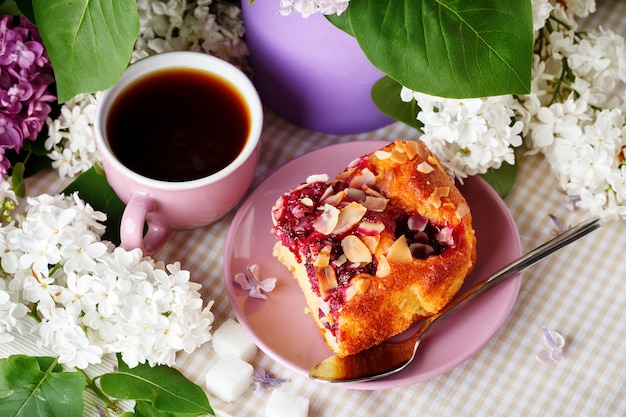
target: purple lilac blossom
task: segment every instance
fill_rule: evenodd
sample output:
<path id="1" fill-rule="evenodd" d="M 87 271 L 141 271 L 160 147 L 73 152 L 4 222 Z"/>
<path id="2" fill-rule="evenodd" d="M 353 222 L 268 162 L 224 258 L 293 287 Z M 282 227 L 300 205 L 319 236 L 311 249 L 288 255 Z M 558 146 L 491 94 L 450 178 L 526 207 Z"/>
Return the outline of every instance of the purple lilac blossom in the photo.
<path id="1" fill-rule="evenodd" d="M 45 122 L 51 109 L 49 103 L 55 101 L 56 97 L 48 92 L 49 88 L 54 82 L 52 67 L 37 29 L 24 16 L 16 17 L 1 14 L 0 19 L 0 173 L 5 175 L 10 167 L 10 163 L 6 157 L 6 149 L 12 149 L 18 153 L 25 140 L 35 141 Z"/>

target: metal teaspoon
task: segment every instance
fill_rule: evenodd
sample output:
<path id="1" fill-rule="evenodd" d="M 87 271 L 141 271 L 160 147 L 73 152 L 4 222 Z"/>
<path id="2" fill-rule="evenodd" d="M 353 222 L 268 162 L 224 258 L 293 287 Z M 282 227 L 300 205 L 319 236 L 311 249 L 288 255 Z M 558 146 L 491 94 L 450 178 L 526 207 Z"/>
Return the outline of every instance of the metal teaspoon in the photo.
<path id="1" fill-rule="evenodd" d="M 601 224 L 600 218 L 591 218 L 579 224 L 529 252 L 480 282 L 456 298 L 439 312 L 424 319 L 415 334 L 405 341 L 397 342 L 391 342 L 387 341 L 356 354 L 341 358 L 335 355 L 328 358 L 311 368 L 309 375 L 312 379 L 327 382 L 355 382 L 373 380 L 388 376 L 398 372 L 406 367 L 415 358 L 418 347 L 429 330 L 463 308 L 481 295 L 514 276 L 545 257 L 599 228 Z"/>

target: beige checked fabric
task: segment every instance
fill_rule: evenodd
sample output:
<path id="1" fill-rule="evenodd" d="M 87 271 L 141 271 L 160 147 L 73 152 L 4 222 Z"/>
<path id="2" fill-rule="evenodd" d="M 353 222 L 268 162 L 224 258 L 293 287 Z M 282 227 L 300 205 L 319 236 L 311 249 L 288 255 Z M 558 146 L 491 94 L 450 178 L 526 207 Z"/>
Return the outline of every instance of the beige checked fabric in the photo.
<path id="1" fill-rule="evenodd" d="M 450 372 L 417 384 L 387 390 L 369 391 L 353 390 L 315 382 L 281 365 L 260 350 L 252 364 L 289 381 L 281 389 L 310 399 L 309 417 L 378 416 L 626 416 L 626 262 L 626 222 L 606 224 L 600 229 L 524 272 L 520 291 L 510 316 L 483 349 Z M 548 215 L 555 215 L 571 225 L 585 218 L 585 213 L 570 211 L 543 157 L 520 155 L 516 186 L 505 202 L 519 231 L 524 253 L 549 239 L 553 224 Z M 233 212 L 215 224 L 193 231 L 176 232 L 156 258 L 168 262 L 180 261 L 183 268 L 191 271 L 192 279 L 202 284 L 204 301 L 214 300 L 215 328 L 234 315 L 225 292 L 222 264 L 223 251 Z M 335 143 L 362 140 L 417 139 L 417 133 L 399 123 L 368 133 L 343 136 L 322 134 L 294 127 L 267 111 L 263 139 L 262 155 L 257 173 L 256 184 L 287 162 L 304 153 Z M 268 390 L 250 388 L 238 401 L 228 404 L 210 396 L 210 401 L 219 417 L 262 417 L 270 394 Z M 202 386 L 207 372 L 216 360 L 209 342 L 192 354 L 180 354 L 176 367 L 190 379 Z M 626 1 L 598 1 L 598 10 L 585 24 L 591 29 L 599 24 L 626 36 Z M 561 363 L 542 364 L 534 356 L 544 348 L 542 326 L 558 331 L 565 337 L 564 359 Z M 31 194 L 59 192 L 65 184 L 51 171 L 30 179 L 28 189 Z M 36 354 L 33 341 L 26 336 L 10 344 L 0 346 L 1 358 L 18 351 Z M 92 397 L 88 397 L 85 415 L 96 415 Z M 113 364 L 105 362 L 100 369 L 109 369 Z"/>

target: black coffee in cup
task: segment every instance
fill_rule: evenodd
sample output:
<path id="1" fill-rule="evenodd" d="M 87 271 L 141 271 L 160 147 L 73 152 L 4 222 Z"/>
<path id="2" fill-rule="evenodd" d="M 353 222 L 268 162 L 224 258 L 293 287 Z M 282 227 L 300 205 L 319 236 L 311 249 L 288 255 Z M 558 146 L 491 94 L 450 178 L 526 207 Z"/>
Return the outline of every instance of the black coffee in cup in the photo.
<path id="1" fill-rule="evenodd" d="M 250 130 L 250 115 L 244 100 L 231 84 L 214 74 L 191 68 L 173 68 L 156 71 L 142 77 L 126 87 L 113 102 L 106 123 L 106 135 L 111 149 L 119 161 L 133 171 L 152 179 L 174 182 L 187 181 L 202 178 L 220 171 L 236 159 L 244 147 Z"/>

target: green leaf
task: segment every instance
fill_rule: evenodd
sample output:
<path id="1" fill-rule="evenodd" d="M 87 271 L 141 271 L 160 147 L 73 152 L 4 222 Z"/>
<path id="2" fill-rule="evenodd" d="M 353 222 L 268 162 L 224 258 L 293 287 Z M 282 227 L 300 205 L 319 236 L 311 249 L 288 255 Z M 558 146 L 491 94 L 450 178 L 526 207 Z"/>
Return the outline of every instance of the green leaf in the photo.
<path id="1" fill-rule="evenodd" d="M 484 174 L 480 175 L 485 181 L 491 185 L 501 198 L 506 198 L 513 188 L 516 178 L 517 166 L 503 162 L 500 168 L 497 169 L 491 168 Z"/>
<path id="2" fill-rule="evenodd" d="M 14 164 L 11 170 L 11 175 L 12 187 L 16 195 L 21 198 L 25 198 L 26 191 L 24 179 L 25 166 L 23 162 L 19 162 Z"/>
<path id="3" fill-rule="evenodd" d="M 10 15 L 17 16 L 23 13 L 19 10 L 18 6 L 15 1 L 11 0 L 7 0 L 5 1 L 0 1 L 0 14 Z"/>
<path id="4" fill-rule="evenodd" d="M 100 385 L 104 393 L 114 398 L 123 399 L 149 401 L 154 408 L 162 412 L 189 414 L 214 414 L 206 395 L 202 388 L 188 380 L 180 372 L 173 368 L 165 366 L 159 366 L 151 367 L 145 364 L 140 364 L 133 368 L 129 368 L 123 361 L 119 360 L 117 371 L 100 376 Z"/>
<path id="5" fill-rule="evenodd" d="M 349 17 L 349 13 L 350 7 L 345 12 L 340 15 L 339 16 L 335 14 L 329 15 L 324 16 L 334 25 L 348 34 L 354 36 Z"/>
<path id="6" fill-rule="evenodd" d="M 504 0 L 352 0 L 349 5 L 351 25 L 355 36 L 364 53 L 375 66 L 398 82 L 412 89 L 433 95 L 454 98 L 481 97 L 505 94 L 527 94 L 530 90 L 533 38 L 531 1 Z"/>
<path id="7" fill-rule="evenodd" d="M 151 402 L 145 401 L 136 401 L 135 410 L 134 408 L 135 414 L 133 415 L 140 417 L 195 417 L 199 415 L 196 413 L 182 413 L 162 411 L 155 408 L 154 407 Z"/>
<path id="8" fill-rule="evenodd" d="M 400 97 L 401 85 L 389 77 L 384 77 L 373 85 L 371 93 L 373 102 L 382 113 L 406 124 L 417 129 L 421 129 L 422 125 L 417 119 L 417 115 L 420 109 L 415 100 L 408 102 L 403 102 Z"/>
<path id="9" fill-rule="evenodd" d="M 79 93 L 100 91 L 108 88 L 119 79 L 129 63 L 139 28 L 139 21 L 136 0 L 32 0 L 35 18 L 55 73 L 58 99 L 62 104 Z"/>
<path id="10" fill-rule="evenodd" d="M 107 219 L 104 223 L 106 226 L 106 230 L 102 238 L 112 242 L 118 246 L 120 243 L 120 229 L 121 219 L 125 206 L 110 186 L 102 169 L 98 166 L 94 166 L 83 173 L 65 188 L 64 193 L 69 194 L 73 192 L 78 192 L 80 198 L 90 204 L 94 209 L 107 214 Z"/>
<path id="11" fill-rule="evenodd" d="M 82 395 L 85 387 L 85 377 L 79 372 L 63 372 L 53 358 L 36 358 L 23 355 L 14 355 L 0 360 L 0 415 L 8 417 L 29 417 L 36 416 L 47 417 L 82 417 L 83 409 L 83 399 Z"/>

